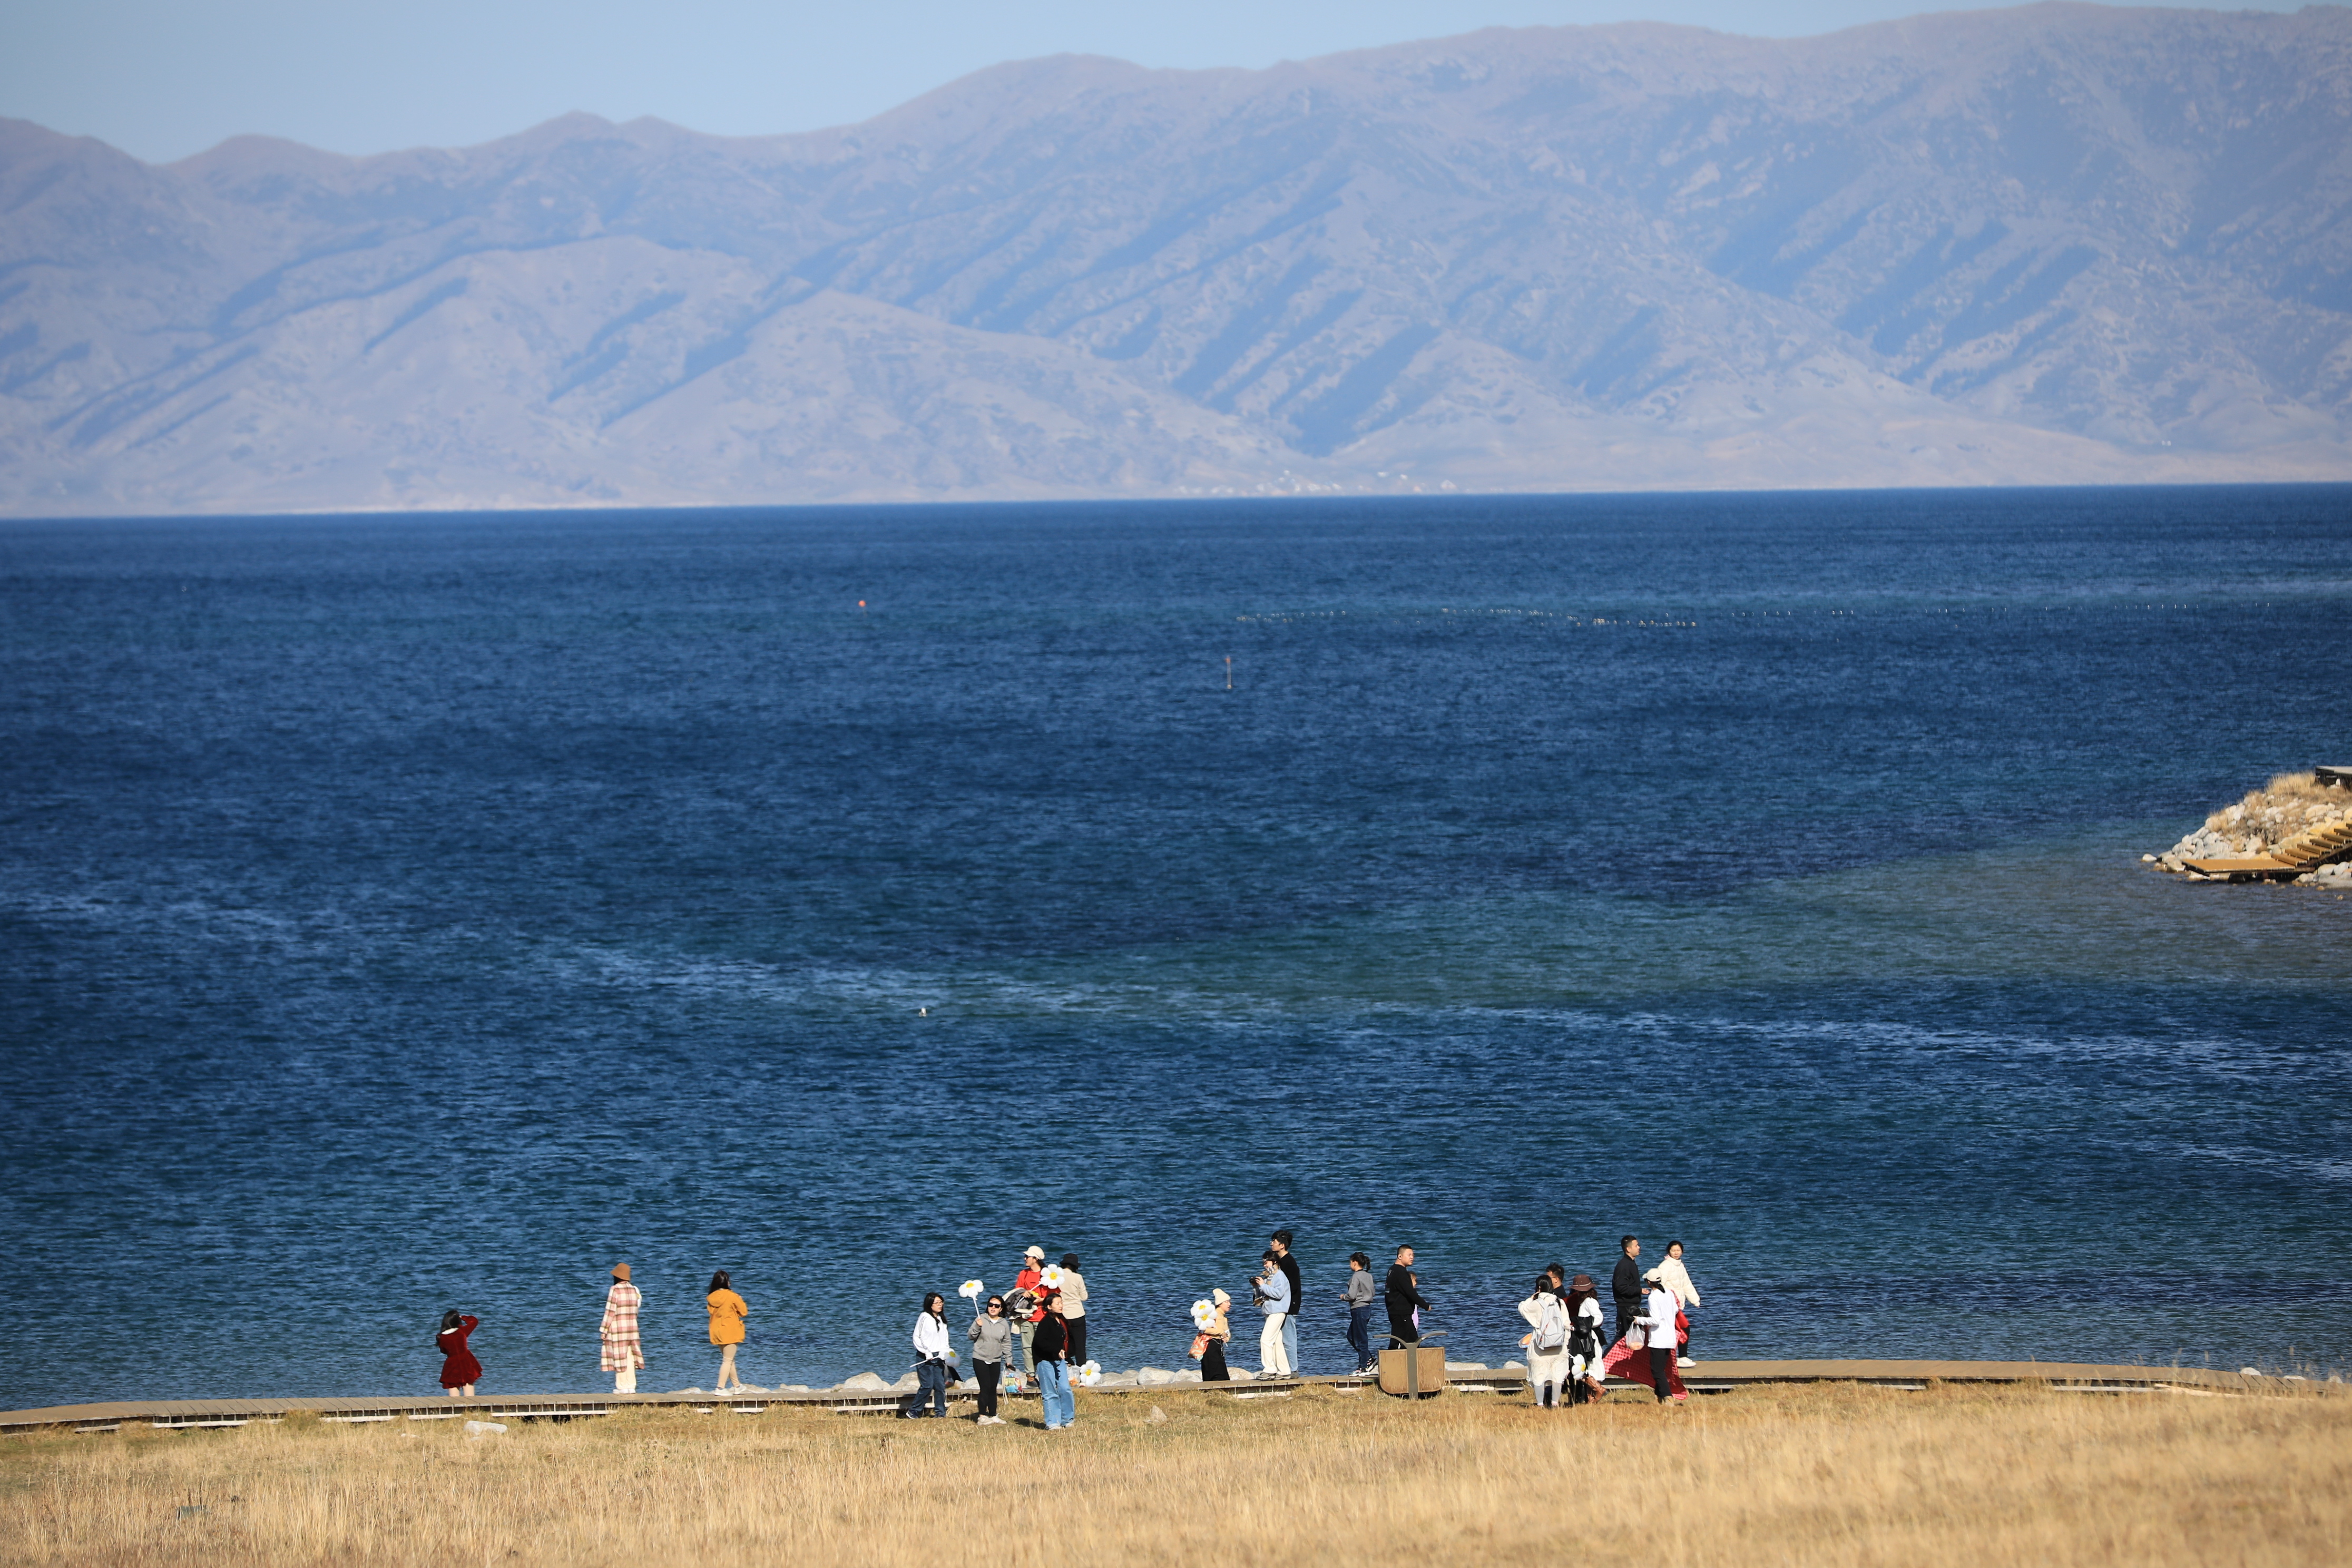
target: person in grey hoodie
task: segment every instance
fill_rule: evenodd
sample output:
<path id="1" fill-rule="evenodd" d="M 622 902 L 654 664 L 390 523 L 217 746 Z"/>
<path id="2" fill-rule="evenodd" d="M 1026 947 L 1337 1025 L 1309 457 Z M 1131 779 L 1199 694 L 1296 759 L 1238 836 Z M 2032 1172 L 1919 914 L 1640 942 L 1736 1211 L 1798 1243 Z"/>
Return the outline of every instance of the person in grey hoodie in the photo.
<path id="1" fill-rule="evenodd" d="M 1014 1338 L 1013 1325 L 1006 1314 L 1003 1297 L 992 1295 L 967 1331 L 972 1344 L 972 1363 L 979 1387 L 977 1425 L 1004 1425 L 997 1414 L 999 1386 L 1004 1362 L 1008 1359 Z"/>
<path id="2" fill-rule="evenodd" d="M 1350 1272 L 1342 1300 L 1349 1313 L 1348 1342 L 1354 1353 L 1355 1370 L 1360 1376 L 1376 1371 L 1378 1363 L 1370 1346 L 1369 1325 L 1378 1292 L 1368 1255 L 1359 1251 L 1348 1257 Z"/>

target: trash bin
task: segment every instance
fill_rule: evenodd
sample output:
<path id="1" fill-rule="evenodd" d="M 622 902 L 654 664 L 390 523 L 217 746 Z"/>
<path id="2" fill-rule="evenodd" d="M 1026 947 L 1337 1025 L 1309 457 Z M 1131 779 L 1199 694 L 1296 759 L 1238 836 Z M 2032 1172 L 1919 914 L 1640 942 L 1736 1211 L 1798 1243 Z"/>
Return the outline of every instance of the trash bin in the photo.
<path id="1" fill-rule="evenodd" d="M 1391 1346 L 1380 1352 L 1379 1385 L 1382 1392 L 1392 1395 L 1414 1398 L 1432 1396 L 1446 1388 L 1445 1351 L 1428 1342 L 1434 1335 L 1410 1345 L 1398 1345 L 1391 1335 Z"/>

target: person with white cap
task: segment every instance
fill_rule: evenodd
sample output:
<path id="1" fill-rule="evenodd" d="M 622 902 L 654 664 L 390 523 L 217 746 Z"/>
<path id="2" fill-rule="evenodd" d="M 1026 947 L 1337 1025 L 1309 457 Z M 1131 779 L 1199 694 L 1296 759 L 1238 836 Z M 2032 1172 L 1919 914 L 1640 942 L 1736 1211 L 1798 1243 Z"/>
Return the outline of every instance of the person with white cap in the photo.
<path id="1" fill-rule="evenodd" d="M 1043 1247 L 1034 1245 L 1025 1249 L 1005 1310 L 1013 1321 L 1020 1349 L 1020 1369 L 1034 1375 L 1035 1369 L 1034 1352 L 1036 1326 L 1044 1318 L 1042 1274 L 1045 1256 Z"/>
<path id="2" fill-rule="evenodd" d="M 1681 1387 L 1676 1370 L 1677 1318 L 1681 1304 L 1672 1289 L 1662 1279 L 1660 1270 L 1654 1268 L 1644 1272 L 1643 1280 L 1648 1287 L 1646 1309 L 1639 1322 L 1644 1332 L 1653 1389 L 1657 1402 L 1684 1401 L 1688 1395 Z"/>
<path id="3" fill-rule="evenodd" d="M 646 1364 L 642 1346 L 639 1316 L 642 1304 L 641 1291 L 632 1284 L 630 1265 L 621 1263 L 614 1265 L 600 1331 L 603 1370 L 615 1374 L 614 1393 L 634 1394 L 636 1390 L 636 1372 Z"/>

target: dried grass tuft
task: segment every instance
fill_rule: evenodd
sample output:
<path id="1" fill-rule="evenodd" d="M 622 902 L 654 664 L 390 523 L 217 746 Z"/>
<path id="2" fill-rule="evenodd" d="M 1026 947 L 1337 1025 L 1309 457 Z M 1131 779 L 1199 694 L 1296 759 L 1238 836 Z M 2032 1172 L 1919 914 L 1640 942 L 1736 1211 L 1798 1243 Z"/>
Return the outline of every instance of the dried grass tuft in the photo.
<path id="1" fill-rule="evenodd" d="M 2244 847 L 2246 853 L 2264 853 L 2310 827 L 2352 816 L 2352 790 L 2326 784 L 2312 771 L 2275 775 L 2264 788 L 2249 792 L 2241 801 L 2212 813 L 2206 820 L 2206 827 Z"/>

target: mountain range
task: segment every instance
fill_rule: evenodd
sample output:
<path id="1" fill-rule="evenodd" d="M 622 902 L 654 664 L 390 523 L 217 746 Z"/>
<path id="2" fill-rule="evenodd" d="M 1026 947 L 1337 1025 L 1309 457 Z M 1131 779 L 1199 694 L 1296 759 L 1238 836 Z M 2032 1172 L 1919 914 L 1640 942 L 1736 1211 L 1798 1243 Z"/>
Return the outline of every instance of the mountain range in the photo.
<path id="1" fill-rule="evenodd" d="M 22 121 L 0 121 L 0 513 L 37 515 L 1353 491 L 1744 488 L 2352 479 L 2352 9 L 2229 14 L 2051 5 L 1885 23 L 1805 40 L 1761 40 L 1659 25 L 1496 30 L 1249 70 L 1164 71 L 1066 56 L 985 69 L 858 126 L 748 140 L 574 114 L 487 146 L 351 158 L 253 136 L 162 167 Z"/>

